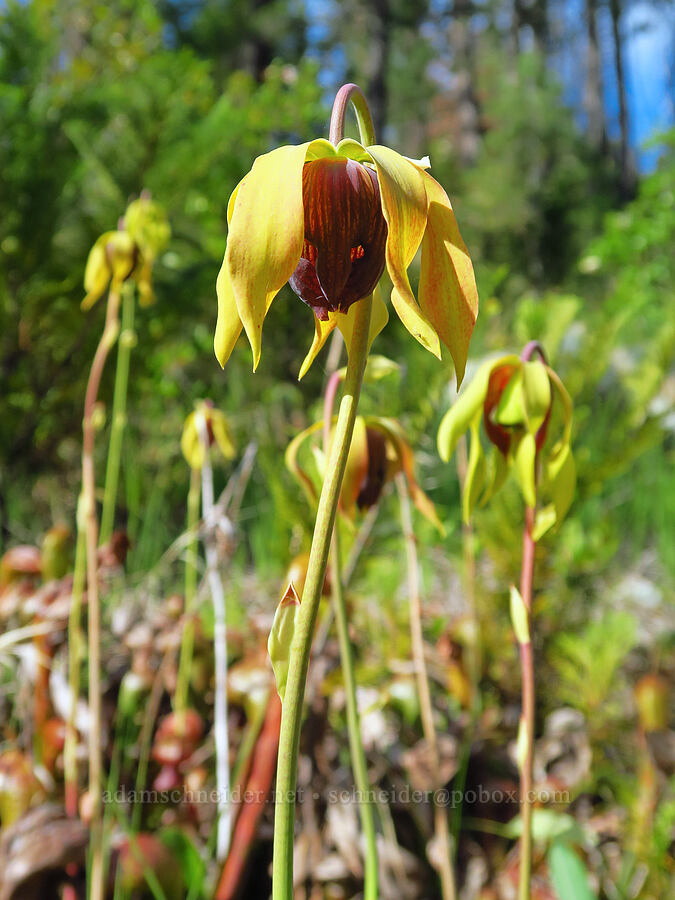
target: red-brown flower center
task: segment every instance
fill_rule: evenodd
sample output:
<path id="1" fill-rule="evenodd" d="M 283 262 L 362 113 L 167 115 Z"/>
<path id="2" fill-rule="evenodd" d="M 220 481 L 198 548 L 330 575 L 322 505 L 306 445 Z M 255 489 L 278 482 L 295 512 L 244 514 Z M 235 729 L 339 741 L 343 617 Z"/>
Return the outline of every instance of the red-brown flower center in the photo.
<path id="1" fill-rule="evenodd" d="M 327 320 L 329 311 L 346 312 L 351 304 L 372 292 L 384 270 L 387 227 L 382 213 L 377 175 L 373 170 L 354 161 L 343 158 L 328 158 L 305 163 L 303 170 L 303 199 L 305 226 L 305 239 L 301 258 L 289 282 L 296 294 L 311 307 L 319 320 Z"/>
<path id="2" fill-rule="evenodd" d="M 356 503 L 359 510 L 367 509 L 376 504 L 380 497 L 387 475 L 387 457 L 385 436 L 379 431 L 368 426 L 366 430 L 368 461 L 368 467 L 357 496 Z"/>
<path id="3" fill-rule="evenodd" d="M 494 369 L 490 375 L 486 397 L 483 410 L 483 420 L 486 433 L 490 441 L 497 447 L 505 458 L 508 454 L 511 445 L 514 428 L 500 424 L 494 419 L 493 414 L 498 406 L 505 388 L 516 370 L 516 366 L 512 364 L 505 364 Z M 553 403 L 553 394 L 543 422 L 535 436 L 536 452 L 540 451 L 546 439 Z"/>

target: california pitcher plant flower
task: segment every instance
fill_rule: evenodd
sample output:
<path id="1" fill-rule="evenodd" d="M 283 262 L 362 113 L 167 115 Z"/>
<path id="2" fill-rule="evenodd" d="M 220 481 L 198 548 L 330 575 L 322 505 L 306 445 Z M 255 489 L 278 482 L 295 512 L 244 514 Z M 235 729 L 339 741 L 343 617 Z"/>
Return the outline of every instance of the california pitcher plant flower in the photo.
<path id="1" fill-rule="evenodd" d="M 211 400 L 202 400 L 197 403 L 193 412 L 188 415 L 185 421 L 181 438 L 181 450 L 184 457 L 192 469 L 201 470 L 205 460 L 205 450 L 199 435 L 198 417 L 202 417 L 206 425 L 209 447 L 217 446 L 224 459 L 229 460 L 234 458 L 236 451 L 227 419 L 224 413 L 215 408 Z"/>
<path id="2" fill-rule="evenodd" d="M 572 401 L 559 377 L 543 359 L 530 359 L 533 350 L 542 350 L 532 342 L 520 356 L 508 355 L 483 363 L 441 422 L 438 434 L 438 450 L 445 462 L 449 461 L 462 434 L 470 430 L 471 443 L 465 484 L 463 490 L 463 514 L 467 522 L 476 504 L 484 505 L 502 485 L 510 469 L 514 470 L 523 499 L 528 507 L 535 508 L 541 497 L 549 502 L 537 509 L 533 534 L 536 541 L 552 526 L 563 519 L 573 499 L 576 480 L 576 471 L 571 447 Z M 488 444 L 493 446 L 488 457 L 481 440 L 481 425 Z M 554 424 L 561 424 L 555 435 Z"/>
<path id="3" fill-rule="evenodd" d="M 463 380 L 468 345 L 477 314 L 478 300 L 472 264 L 458 228 L 448 196 L 428 172 L 429 160 L 411 160 L 385 146 L 367 146 L 349 138 L 334 144 L 321 138 L 295 146 L 282 146 L 258 158 L 229 198 L 227 217 L 229 229 L 224 260 L 217 279 L 218 315 L 214 346 L 219 363 L 224 367 L 243 328 L 251 345 L 254 371 L 260 359 L 263 321 L 275 296 L 287 282 L 314 314 L 314 339 L 300 370 L 300 378 L 306 373 L 331 332 L 338 326 L 350 350 L 355 303 L 374 293 L 369 342 L 384 328 L 389 316 L 377 286 L 385 266 L 392 283 L 391 302 L 405 327 L 427 349 L 440 358 L 442 341 L 453 356 L 458 384 Z M 417 299 L 406 272 L 421 245 L 421 268 Z"/>
<path id="4" fill-rule="evenodd" d="M 414 453 L 402 426 L 396 419 L 376 416 L 357 416 L 339 499 L 339 508 L 345 519 L 352 520 L 357 513 L 368 509 L 378 503 L 385 485 L 393 480 L 401 471 L 406 479 L 411 498 L 418 510 L 443 534 L 444 528 L 438 517 L 433 503 L 420 487 L 415 476 Z M 306 446 L 310 446 L 316 465 L 317 473 L 322 479 L 326 463 L 323 449 L 316 444 L 312 445 L 309 440 L 324 427 L 324 422 L 318 422 L 306 429 L 295 437 L 288 446 L 286 452 L 286 465 L 302 486 L 311 502 L 318 501 L 318 491 L 307 464 L 299 462 L 299 456 Z"/>
<path id="5" fill-rule="evenodd" d="M 170 240 L 170 227 L 162 208 L 145 194 L 130 203 L 116 231 L 107 231 L 97 239 L 89 254 L 85 269 L 84 286 L 87 293 L 81 307 L 86 310 L 92 307 L 108 288 L 119 291 L 123 283 L 130 279 L 135 281 L 139 290 L 141 305 L 150 305 L 155 301 L 152 286 L 152 269 L 157 256 Z"/>

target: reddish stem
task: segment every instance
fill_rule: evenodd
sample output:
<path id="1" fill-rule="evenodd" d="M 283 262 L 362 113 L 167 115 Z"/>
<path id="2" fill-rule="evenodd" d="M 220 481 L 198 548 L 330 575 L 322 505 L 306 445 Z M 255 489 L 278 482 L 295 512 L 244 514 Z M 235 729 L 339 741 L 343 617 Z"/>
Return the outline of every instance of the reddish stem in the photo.
<path id="1" fill-rule="evenodd" d="M 520 762 L 521 775 L 520 790 L 522 830 L 521 844 L 518 900 L 529 900 L 530 894 L 531 861 L 532 851 L 533 764 L 535 700 L 534 666 L 531 640 L 520 644 L 521 675 L 522 681 L 522 719 L 525 737 L 524 744 L 524 755 Z M 525 514 L 520 591 L 522 599 L 528 615 L 528 632 L 531 636 L 532 593 L 535 551 L 535 542 L 533 538 L 535 511 L 533 507 L 526 507 Z"/>
<path id="2" fill-rule="evenodd" d="M 353 104 L 358 121 L 361 140 L 364 145 L 374 145 L 374 129 L 372 120 L 365 96 L 360 88 L 355 83 L 349 83 L 342 86 L 336 95 L 332 110 L 329 131 L 329 141 L 335 146 L 344 138 L 344 122 L 347 108 L 349 103 Z"/>
<path id="3" fill-rule="evenodd" d="M 86 510 L 86 554 L 88 621 L 89 702 L 90 718 L 89 749 L 89 791 L 91 802 L 91 843 L 90 900 L 102 900 L 104 891 L 103 854 L 103 832 L 101 790 L 102 786 L 102 732 L 100 634 L 100 600 L 98 586 L 98 524 L 96 508 L 94 455 L 96 428 L 94 415 L 101 378 L 109 352 L 116 339 L 118 331 L 119 290 L 111 287 L 108 299 L 105 327 L 94 357 L 86 390 L 83 423 L 82 488 Z"/>
<path id="4" fill-rule="evenodd" d="M 329 452 L 335 399 L 341 379 L 340 371 L 335 371 L 331 375 L 328 381 L 324 397 L 323 441 L 323 446 L 324 452 L 327 456 Z"/>
<path id="5" fill-rule="evenodd" d="M 528 342 L 521 353 L 521 360 L 524 362 L 529 362 L 534 354 L 534 353 L 538 353 L 543 364 L 548 365 L 545 352 L 539 341 L 533 340 Z"/>
<path id="6" fill-rule="evenodd" d="M 215 896 L 215 900 L 232 900 L 240 885 L 243 873 L 256 833 L 258 822 L 264 810 L 275 773 L 281 715 L 281 703 L 276 689 L 272 687 L 265 718 L 257 743 L 251 767 L 251 774 L 246 787 L 243 806 L 239 814 L 232 838 L 230 850 L 224 866 Z"/>

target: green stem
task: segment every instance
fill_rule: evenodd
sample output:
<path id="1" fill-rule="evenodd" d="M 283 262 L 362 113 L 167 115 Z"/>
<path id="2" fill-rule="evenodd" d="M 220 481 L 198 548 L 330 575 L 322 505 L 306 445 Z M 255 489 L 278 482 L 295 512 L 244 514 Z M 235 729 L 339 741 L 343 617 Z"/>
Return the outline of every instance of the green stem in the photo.
<path id="1" fill-rule="evenodd" d="M 363 746 L 357 700 L 355 667 L 350 638 L 345 595 L 345 579 L 342 566 L 339 526 L 339 521 L 334 528 L 330 554 L 332 603 L 337 625 L 341 664 L 345 686 L 348 733 L 350 753 L 356 788 L 359 796 L 359 813 L 366 844 L 364 884 L 364 900 L 378 900 L 378 861 L 376 835 L 365 751 Z M 324 401 L 323 441 L 325 457 L 329 455 L 334 403 L 341 377 L 339 372 L 333 371 L 327 383 Z"/>
<path id="2" fill-rule="evenodd" d="M 453 787 L 463 795 L 467 779 L 471 750 L 482 708 L 481 696 L 479 686 L 482 663 L 481 658 L 481 620 L 477 608 L 475 541 L 471 523 L 462 522 L 462 544 L 463 566 L 462 583 L 472 625 L 472 639 L 468 649 L 467 660 L 471 694 L 468 725 L 463 734 L 459 755 L 459 766 L 454 778 Z M 465 486 L 468 464 L 467 439 L 464 434 L 458 441 L 456 451 L 456 463 L 459 482 L 462 492 Z M 456 854 L 462 823 L 463 804 L 459 803 L 452 807 L 450 817 L 451 835 Z"/>
<path id="3" fill-rule="evenodd" d="M 126 423 L 126 410 L 128 381 L 131 350 L 135 344 L 134 319 L 135 308 L 134 285 L 130 280 L 124 284 L 122 290 L 122 320 L 119 340 L 112 410 L 112 422 L 107 462 L 99 541 L 102 545 L 109 540 L 113 530 L 123 436 Z"/>
<path id="4" fill-rule="evenodd" d="M 533 768 L 535 693 L 534 670 L 532 645 L 531 640 L 520 644 L 521 674 L 522 680 L 522 710 L 521 727 L 523 731 L 523 757 L 519 760 L 520 770 L 520 788 L 522 831 L 521 838 L 518 900 L 530 900 L 530 890 L 532 855 Z M 525 513 L 525 524 L 523 534 L 523 548 L 520 592 L 528 617 L 528 634 L 531 634 L 532 592 L 535 549 L 535 544 L 532 533 L 534 525 L 535 511 L 532 507 L 527 507 Z"/>
<path id="5" fill-rule="evenodd" d="M 440 761 L 430 688 L 425 658 L 419 575 L 419 566 L 407 482 L 403 472 L 396 475 L 396 485 L 399 496 L 402 528 L 406 549 L 410 611 L 411 645 L 419 698 L 423 732 L 430 756 L 431 770 L 435 791 L 442 788 L 440 769 Z M 452 845 L 448 823 L 447 811 L 444 806 L 436 803 L 434 793 L 434 830 L 439 852 L 438 866 L 443 900 L 455 900 L 456 894 L 452 862 Z"/>
<path id="6" fill-rule="evenodd" d="M 282 711 L 276 789 L 273 871 L 273 900 L 293 900 L 293 843 L 298 754 L 304 694 L 312 639 L 327 563 L 338 500 L 344 474 L 368 352 L 368 336 L 372 303 L 372 296 L 355 303 L 355 319 L 349 361 L 325 478 L 319 502 L 305 586 L 290 654 L 288 678 Z"/>
<path id="7" fill-rule="evenodd" d="M 347 721 L 351 760 L 359 802 L 358 806 L 362 830 L 366 841 L 365 855 L 364 900 L 378 900 L 378 858 L 372 800 L 365 753 L 362 740 L 356 693 L 356 678 L 345 599 L 343 590 L 339 530 L 339 524 L 334 527 L 331 555 L 331 575 L 332 599 L 337 627 L 346 698 Z"/>
<path id="8" fill-rule="evenodd" d="M 197 528 L 199 520 L 201 489 L 200 469 L 192 468 L 187 503 L 187 533 L 189 542 L 186 548 L 185 569 L 184 611 L 185 623 L 182 635 L 179 664 L 174 701 L 174 711 L 184 711 L 187 705 L 194 642 L 195 626 L 192 609 L 198 581 Z"/>

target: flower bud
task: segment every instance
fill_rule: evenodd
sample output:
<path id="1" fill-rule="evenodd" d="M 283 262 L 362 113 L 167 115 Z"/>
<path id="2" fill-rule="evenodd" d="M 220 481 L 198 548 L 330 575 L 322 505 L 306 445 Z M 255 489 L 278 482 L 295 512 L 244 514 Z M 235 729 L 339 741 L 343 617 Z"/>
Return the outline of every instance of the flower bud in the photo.
<path id="1" fill-rule="evenodd" d="M 283 702 L 288 675 L 291 647 L 295 631 L 295 622 L 300 606 L 300 601 L 292 582 L 288 586 L 276 610 L 268 641 L 268 650 L 277 686 L 277 690 Z"/>

